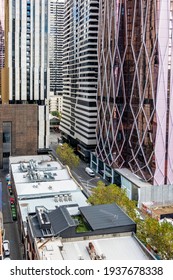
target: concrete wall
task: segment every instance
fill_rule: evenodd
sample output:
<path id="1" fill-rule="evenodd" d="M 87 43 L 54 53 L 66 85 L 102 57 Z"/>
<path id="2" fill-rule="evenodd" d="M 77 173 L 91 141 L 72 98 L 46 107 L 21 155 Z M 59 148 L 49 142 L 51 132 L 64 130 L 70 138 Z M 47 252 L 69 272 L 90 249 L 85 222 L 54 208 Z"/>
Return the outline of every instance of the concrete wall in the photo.
<path id="1" fill-rule="evenodd" d="M 173 205 L 173 185 L 162 185 L 160 186 L 142 187 L 140 188 L 139 201 L 139 208 L 140 208 L 142 203 L 145 202 L 151 202 L 149 201 L 155 202 L 159 204 L 166 205 Z"/>
<path id="2" fill-rule="evenodd" d="M 11 122 L 11 155 L 14 156 L 37 154 L 37 145 L 38 139 L 37 141 L 38 129 L 38 106 L 34 104 L 35 105 L 27 104 L 28 105 L 23 104 L 15 105 L 16 104 L 9 105 L 0 105 L 0 168 L 2 168 L 3 152 L 3 122 Z"/>

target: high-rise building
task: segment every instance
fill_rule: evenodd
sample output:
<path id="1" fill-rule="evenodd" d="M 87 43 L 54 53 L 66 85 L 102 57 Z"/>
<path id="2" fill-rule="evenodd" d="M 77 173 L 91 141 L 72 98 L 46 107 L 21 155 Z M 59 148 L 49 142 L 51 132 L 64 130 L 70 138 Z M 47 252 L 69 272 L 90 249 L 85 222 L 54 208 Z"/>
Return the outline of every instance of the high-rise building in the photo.
<path id="1" fill-rule="evenodd" d="M 49 37 L 49 0 L 4 0 L 5 6 L 5 66 L 2 72 L 2 104 L 20 104 L 21 106 L 24 104 L 38 104 L 38 149 L 44 149 L 49 147 L 49 105 L 47 101 L 49 97 L 49 63 L 48 59 Z"/>
<path id="2" fill-rule="evenodd" d="M 55 93 L 53 94 L 58 95 L 62 95 L 63 87 L 63 78 L 62 69 L 63 47 L 63 39 L 64 17 L 64 0 L 50 0 L 50 27 L 49 48 L 49 54 L 50 76 L 50 91 Z"/>
<path id="3" fill-rule="evenodd" d="M 96 105 L 97 83 L 98 68 L 97 51 L 98 19 L 99 0 L 70 0 L 65 2 L 65 15 L 64 38 L 64 42 L 63 49 L 64 53 L 63 60 L 63 113 L 60 128 L 64 137 L 68 139 L 71 143 L 75 144 L 79 143 L 78 150 L 84 147 L 87 149 L 95 147 L 96 143 L 96 133 L 95 135 L 96 125 L 97 109 Z"/>
<path id="4" fill-rule="evenodd" d="M 95 166 L 98 171 L 112 169 L 110 177 L 113 183 L 113 172 L 116 168 L 120 168 L 124 167 L 128 168 L 135 174 L 144 180 L 156 185 L 173 184 L 173 152 L 172 148 L 173 138 L 173 112 L 172 108 L 173 104 L 173 34 L 172 30 L 173 22 L 173 0 L 145 0 L 141 1 L 129 0 L 100 0 L 100 7 L 99 18 L 98 51 L 99 70 L 98 79 L 98 102 L 97 139 L 96 158 L 94 154 L 92 160 Z"/>
<path id="5" fill-rule="evenodd" d="M 4 0 L 1 0 L 0 3 L 0 102 L 1 100 L 1 71 L 4 66 L 4 54 L 5 50 L 4 33 L 4 26 L 5 22 L 4 15 L 5 11 L 4 6 Z"/>

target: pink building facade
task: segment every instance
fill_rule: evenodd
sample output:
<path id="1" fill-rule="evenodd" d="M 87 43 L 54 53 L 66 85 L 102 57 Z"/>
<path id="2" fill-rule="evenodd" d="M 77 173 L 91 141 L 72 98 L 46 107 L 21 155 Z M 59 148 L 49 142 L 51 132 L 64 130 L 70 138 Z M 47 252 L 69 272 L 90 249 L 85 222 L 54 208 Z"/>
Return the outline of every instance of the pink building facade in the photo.
<path id="1" fill-rule="evenodd" d="M 100 3 L 98 45 L 99 74 L 98 75 L 98 102 L 97 141 L 96 156 L 105 164 L 113 169 L 126 167 L 146 181 L 156 185 L 173 184 L 173 74 L 173 47 L 172 36 L 173 14 L 173 1 L 169 0 L 102 0 Z"/>

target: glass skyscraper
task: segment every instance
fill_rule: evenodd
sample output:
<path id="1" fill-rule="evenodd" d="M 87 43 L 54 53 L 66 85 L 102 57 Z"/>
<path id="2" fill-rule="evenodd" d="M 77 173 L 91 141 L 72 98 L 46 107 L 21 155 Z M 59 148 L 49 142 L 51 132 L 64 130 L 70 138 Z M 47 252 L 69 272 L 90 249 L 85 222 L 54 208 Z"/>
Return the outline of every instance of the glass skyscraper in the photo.
<path id="1" fill-rule="evenodd" d="M 173 45 L 172 36 L 173 14 L 173 1 L 167 0 L 100 0 L 98 47 L 99 73 L 98 78 L 98 102 L 97 141 L 96 156 L 103 163 L 113 169 L 124 167 L 128 168 L 135 174 L 139 176 L 144 180 L 152 183 L 156 185 L 169 184 L 173 184 L 173 109 Z"/>

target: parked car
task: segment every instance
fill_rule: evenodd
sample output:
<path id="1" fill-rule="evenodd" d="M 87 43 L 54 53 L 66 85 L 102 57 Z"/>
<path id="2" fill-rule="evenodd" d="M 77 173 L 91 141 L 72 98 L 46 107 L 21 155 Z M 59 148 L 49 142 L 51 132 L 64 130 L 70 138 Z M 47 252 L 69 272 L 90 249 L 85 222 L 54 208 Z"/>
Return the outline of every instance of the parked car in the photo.
<path id="1" fill-rule="evenodd" d="M 88 167 L 86 167 L 85 170 L 86 173 L 92 177 L 96 176 L 95 175 L 94 171 Z"/>
<path id="2" fill-rule="evenodd" d="M 6 257 L 10 256 L 10 242 L 8 240 L 4 240 L 3 242 L 3 246 L 4 256 Z"/>
<path id="3" fill-rule="evenodd" d="M 10 174 L 7 174 L 5 177 L 6 181 L 10 181 Z"/>

